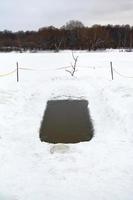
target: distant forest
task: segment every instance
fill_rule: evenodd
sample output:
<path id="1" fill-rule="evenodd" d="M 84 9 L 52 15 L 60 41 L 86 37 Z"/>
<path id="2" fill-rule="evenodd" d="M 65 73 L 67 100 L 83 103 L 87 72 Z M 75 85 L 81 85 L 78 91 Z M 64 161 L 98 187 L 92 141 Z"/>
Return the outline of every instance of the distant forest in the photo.
<path id="1" fill-rule="evenodd" d="M 88 50 L 88 51 L 92 50 L 112 48 L 114 49 L 119 48 L 123 48 L 129 50 L 133 48 L 133 26 L 125 25 L 108 25 L 104 26 L 100 25 L 94 25 L 91 27 L 86 27 L 79 21 L 71 20 L 65 25 L 60 28 L 56 28 L 52 26 L 40 28 L 38 31 L 22 31 L 14 32 L 6 30 L 4 31 L 0 31 L 0 51 L 3 52 L 17 51 L 21 52 L 29 50 L 35 52 L 39 50 L 54 50 L 56 53 L 60 50 L 68 49 L 75 50 Z"/>

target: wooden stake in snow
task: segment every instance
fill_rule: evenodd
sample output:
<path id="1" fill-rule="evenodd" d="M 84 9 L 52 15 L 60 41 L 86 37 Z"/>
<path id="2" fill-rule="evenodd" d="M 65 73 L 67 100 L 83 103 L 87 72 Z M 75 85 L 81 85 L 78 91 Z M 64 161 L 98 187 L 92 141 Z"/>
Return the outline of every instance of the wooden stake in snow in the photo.
<path id="1" fill-rule="evenodd" d="M 111 75 L 112 81 L 114 79 L 113 72 L 113 66 L 111 61 L 110 63 L 111 71 Z"/>
<path id="2" fill-rule="evenodd" d="M 17 67 L 17 82 L 19 82 L 19 73 L 18 62 L 16 63 Z"/>

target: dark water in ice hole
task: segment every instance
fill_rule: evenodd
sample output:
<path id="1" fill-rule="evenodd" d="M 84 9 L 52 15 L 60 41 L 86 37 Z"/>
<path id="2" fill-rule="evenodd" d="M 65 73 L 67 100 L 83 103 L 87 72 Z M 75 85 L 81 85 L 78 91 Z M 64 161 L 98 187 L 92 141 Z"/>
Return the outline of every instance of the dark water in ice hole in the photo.
<path id="1" fill-rule="evenodd" d="M 89 112 L 88 105 L 88 101 L 84 100 L 52 100 L 47 102 L 47 106 L 45 111 L 41 125 L 40 132 L 40 140 L 43 141 L 50 143 L 76 143 L 84 141 L 88 141 L 92 139 L 94 132 L 92 121 Z"/>

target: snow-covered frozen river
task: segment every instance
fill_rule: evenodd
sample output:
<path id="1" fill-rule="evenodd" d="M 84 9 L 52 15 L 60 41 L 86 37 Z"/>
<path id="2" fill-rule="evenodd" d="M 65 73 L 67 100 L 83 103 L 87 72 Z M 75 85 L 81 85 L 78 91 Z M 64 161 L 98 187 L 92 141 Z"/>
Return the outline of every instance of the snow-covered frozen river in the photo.
<path id="1" fill-rule="evenodd" d="M 0 56 L 0 196 L 0 200 L 54 200 L 82 200 L 94 199 L 101 200 L 132 200 L 133 196 L 133 192 L 132 188 L 133 182 L 133 87 L 133 53 L 117 52 L 101 52 L 97 53 L 81 52 L 74 52 L 74 56 L 78 56 L 77 69 L 73 78 L 66 70 L 71 70 L 71 65 L 73 62 L 71 51 L 63 51 L 59 53 L 1 53 Z M 46 104 L 48 100 L 59 100 L 61 99 L 86 99 L 89 103 L 89 108 L 95 131 L 95 136 L 91 141 L 74 144 L 68 144 L 67 152 L 63 153 L 55 152 L 51 154 L 50 149 L 53 148 L 53 144 L 41 142 L 39 138 L 39 131 Z M 19 65 L 19 83 L 16 82 L 16 61 Z M 113 62 L 114 74 L 114 81 L 111 80 L 110 62 Z"/>

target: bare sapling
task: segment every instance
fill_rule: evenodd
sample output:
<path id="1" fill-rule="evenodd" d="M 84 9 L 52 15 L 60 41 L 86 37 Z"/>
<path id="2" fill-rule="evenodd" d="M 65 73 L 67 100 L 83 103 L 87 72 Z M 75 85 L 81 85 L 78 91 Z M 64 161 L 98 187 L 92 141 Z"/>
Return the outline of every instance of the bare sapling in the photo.
<path id="1" fill-rule="evenodd" d="M 60 43 L 55 43 L 55 52 L 59 52 L 61 44 L 62 44 L 62 40 L 60 41 L 58 42 Z"/>
<path id="2" fill-rule="evenodd" d="M 69 70 L 65 70 L 69 73 L 70 73 L 71 76 L 75 76 L 74 75 L 77 70 L 77 66 L 78 56 L 75 57 L 72 51 L 73 64 L 72 62 L 71 65 L 71 69 Z"/>

